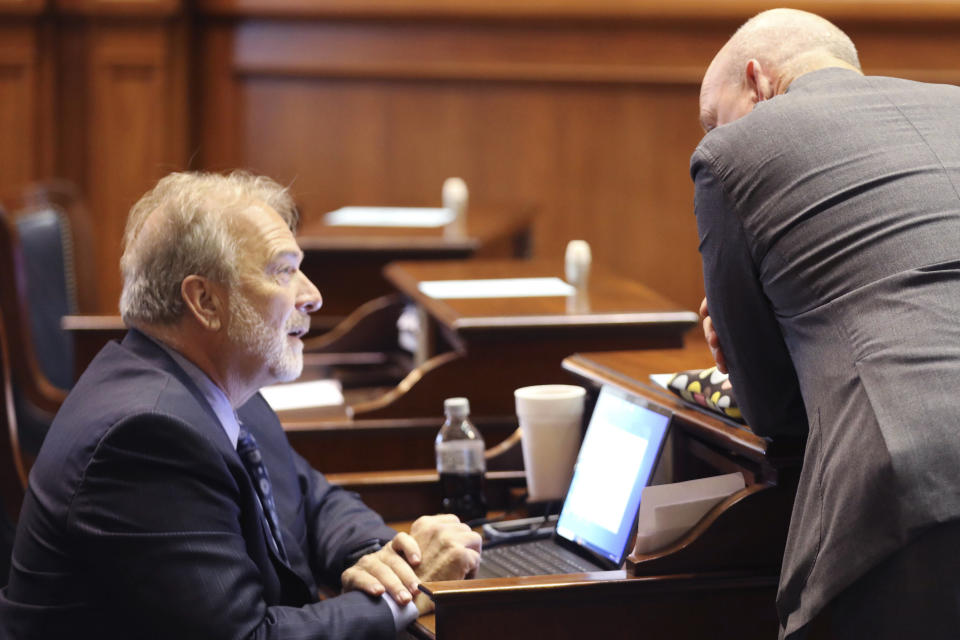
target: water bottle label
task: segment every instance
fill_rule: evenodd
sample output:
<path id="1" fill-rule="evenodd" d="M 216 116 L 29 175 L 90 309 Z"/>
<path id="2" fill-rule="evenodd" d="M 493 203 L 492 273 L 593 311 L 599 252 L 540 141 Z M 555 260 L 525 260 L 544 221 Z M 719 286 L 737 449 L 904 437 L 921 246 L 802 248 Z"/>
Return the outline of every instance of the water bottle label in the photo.
<path id="1" fill-rule="evenodd" d="M 465 473 L 485 470 L 484 447 L 483 442 L 475 440 L 458 440 L 454 441 L 436 443 L 437 470 L 441 473 Z"/>

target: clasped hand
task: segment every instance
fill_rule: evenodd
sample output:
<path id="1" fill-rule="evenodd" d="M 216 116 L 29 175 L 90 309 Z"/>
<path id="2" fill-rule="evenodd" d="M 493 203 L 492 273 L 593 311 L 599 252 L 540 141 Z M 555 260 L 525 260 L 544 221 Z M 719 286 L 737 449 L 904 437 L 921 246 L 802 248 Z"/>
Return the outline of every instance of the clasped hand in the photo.
<path id="1" fill-rule="evenodd" d="M 710 317 L 706 296 L 702 301 L 699 310 L 699 314 L 702 319 L 702 327 L 707 344 L 710 349 L 716 363 L 718 371 L 722 373 L 728 373 L 726 359 L 721 347 L 719 337 L 713 325 L 712 317 Z"/>
<path id="2" fill-rule="evenodd" d="M 360 590 L 376 597 L 387 592 L 399 605 L 404 606 L 414 599 L 421 614 L 433 609 L 432 601 L 418 591 L 421 581 L 462 579 L 474 573 L 479 565 L 482 538 L 452 514 L 424 516 L 414 522 L 409 533 L 400 533 L 380 550 L 366 555 L 341 575 L 343 591 Z"/>

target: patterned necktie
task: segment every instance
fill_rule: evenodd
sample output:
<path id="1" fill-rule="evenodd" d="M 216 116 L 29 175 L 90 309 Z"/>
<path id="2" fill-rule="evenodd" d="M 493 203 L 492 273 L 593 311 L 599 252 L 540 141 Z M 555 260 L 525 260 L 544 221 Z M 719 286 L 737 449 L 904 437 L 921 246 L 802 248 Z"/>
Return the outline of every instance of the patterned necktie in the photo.
<path id="1" fill-rule="evenodd" d="M 280 523 L 272 493 L 271 485 L 266 467 L 263 463 L 261 452 L 253 435 L 241 427 L 238 437 L 237 450 L 254 484 L 272 534 L 271 545 L 280 558 L 286 560 L 286 554 L 281 535 Z"/>

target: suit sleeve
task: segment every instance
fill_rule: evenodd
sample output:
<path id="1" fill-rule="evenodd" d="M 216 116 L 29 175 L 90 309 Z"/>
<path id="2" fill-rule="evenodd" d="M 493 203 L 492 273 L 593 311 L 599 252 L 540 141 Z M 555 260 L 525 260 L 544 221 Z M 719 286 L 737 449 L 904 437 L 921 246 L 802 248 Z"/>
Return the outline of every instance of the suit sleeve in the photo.
<path id="1" fill-rule="evenodd" d="M 222 457 L 202 435 L 174 418 L 152 414 L 137 416 L 115 425 L 99 443 L 71 505 L 68 522 L 79 545 L 76 556 L 82 558 L 113 605 L 110 616 L 127 616 L 138 637 L 191 639 L 290 638 L 317 640 L 344 638 L 392 638 L 396 632 L 388 606 L 380 599 L 355 592 L 300 607 L 268 606 L 264 599 L 263 577 L 249 555 L 240 525 L 239 486 Z"/>
<path id="2" fill-rule="evenodd" d="M 379 515 L 364 504 L 356 494 L 330 484 L 324 476 L 312 468 L 306 460 L 294 452 L 294 463 L 305 486 L 305 513 L 309 533 L 310 561 L 318 581 L 339 588 L 340 575 L 348 565 L 347 556 L 375 541 L 384 544 L 396 536 L 396 531 L 387 526 Z"/>
<path id="3" fill-rule="evenodd" d="M 699 149 L 692 159 L 691 172 L 695 185 L 695 206 L 708 307 L 726 359 L 734 392 L 744 417 L 752 430 L 761 435 L 804 435 L 807 429 L 806 416 L 795 370 L 772 307 L 765 295 L 738 216 L 727 204 L 721 183 Z"/>

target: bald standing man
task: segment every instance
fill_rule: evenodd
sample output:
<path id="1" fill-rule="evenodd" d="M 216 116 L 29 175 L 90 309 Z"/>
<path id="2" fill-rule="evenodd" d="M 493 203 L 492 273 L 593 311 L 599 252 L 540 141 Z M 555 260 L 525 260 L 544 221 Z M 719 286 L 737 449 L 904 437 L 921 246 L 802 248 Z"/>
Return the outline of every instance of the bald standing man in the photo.
<path id="1" fill-rule="evenodd" d="M 706 133 L 690 161 L 707 299 L 701 309 L 706 336 L 722 368 L 729 370 L 745 419 L 758 434 L 794 434 L 806 437 L 806 450 L 782 568 L 777 602 L 782 637 L 893 638 L 956 638 L 960 632 L 960 401 L 954 381 L 960 366 L 960 88 L 863 75 L 853 42 L 832 23 L 806 12 L 779 8 L 759 14 L 741 27 L 710 63 L 701 87 L 700 120 Z"/>
<path id="2" fill-rule="evenodd" d="M 408 534 L 395 532 L 353 494 L 332 485 L 290 448 L 278 419 L 258 391 L 265 385 L 295 379 L 302 372 L 302 342 L 311 314 L 321 308 L 321 294 L 299 269 L 303 255 L 293 235 L 297 215 L 288 191 L 270 179 L 237 172 L 229 175 L 174 173 L 163 179 L 130 210 L 124 242 L 121 313 L 130 330 L 122 343 L 110 342 L 87 368 L 57 414 L 34 465 L 16 533 L 10 582 L 0 594 L 0 638 L 13 640 L 246 639 L 348 640 L 391 638 L 433 603 L 417 589 L 421 581 L 464 577 L 479 564 L 480 537 L 451 515 L 418 518 Z M 321 585 L 343 593 L 322 601 L 317 596 Z"/>

